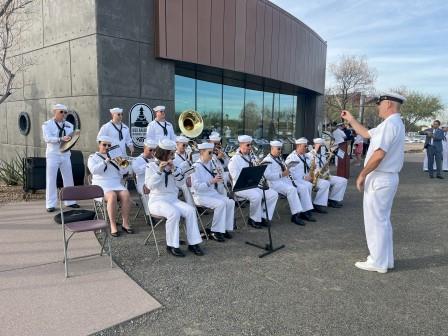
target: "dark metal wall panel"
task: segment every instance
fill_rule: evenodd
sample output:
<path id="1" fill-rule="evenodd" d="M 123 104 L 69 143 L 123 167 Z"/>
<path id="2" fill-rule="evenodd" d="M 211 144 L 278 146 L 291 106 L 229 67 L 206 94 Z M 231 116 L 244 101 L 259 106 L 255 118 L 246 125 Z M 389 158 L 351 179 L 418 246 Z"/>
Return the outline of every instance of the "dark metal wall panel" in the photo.
<path id="1" fill-rule="evenodd" d="M 255 57 L 255 74 L 263 74 L 263 66 L 264 46 L 265 34 L 264 36 L 265 30 L 265 9 L 266 5 L 262 2 L 257 2 L 256 11 L 257 16 L 256 23 L 256 34 Z"/>
<path id="2" fill-rule="evenodd" d="M 271 76 L 272 49 L 272 15 L 273 9 L 269 6 L 265 6 L 265 16 L 264 23 L 265 21 L 264 29 L 265 27 L 264 36 L 263 61 L 263 76 L 270 78 Z"/>
<path id="3" fill-rule="evenodd" d="M 160 0 L 155 2 L 156 24 L 156 52 L 159 57 L 166 57 L 166 23 L 165 19 L 166 15 L 166 0 Z"/>
<path id="4" fill-rule="evenodd" d="M 267 0 L 154 0 L 157 15 L 156 22 L 156 35 L 157 39 L 156 52 L 157 57 L 177 60 L 250 74 L 291 84 L 318 92 L 323 94 L 325 81 L 326 43 L 313 31 L 300 21 Z"/>
<path id="5" fill-rule="evenodd" d="M 182 48 L 183 60 L 194 63 L 196 63 L 198 58 L 197 55 L 198 46 L 197 44 L 198 38 L 197 40 L 198 29 L 197 25 L 198 19 L 197 17 L 198 13 L 198 0 L 190 0 L 183 2 L 183 16 L 182 23 L 183 31 Z"/>
<path id="6" fill-rule="evenodd" d="M 166 2 L 166 29 L 167 53 L 167 57 L 174 59 L 181 60 L 182 58 L 182 0 L 170 0 Z"/>
<path id="7" fill-rule="evenodd" d="M 235 38 L 236 16 L 236 0 L 225 0 L 224 17 L 224 36 L 223 40 L 224 44 L 223 57 L 223 67 L 227 69 L 235 69 Z"/>
<path id="8" fill-rule="evenodd" d="M 211 42 L 210 44 L 211 36 L 211 0 L 198 0 L 198 33 L 197 37 L 198 49 L 198 63 L 208 65 L 210 65 L 211 61 Z"/>
<path id="9" fill-rule="evenodd" d="M 238 0 L 236 3 L 236 21 L 235 44 L 235 70 L 244 72 L 245 67 L 246 49 L 246 42 L 245 44 L 246 36 L 246 17 L 247 5 L 246 0 Z"/>
<path id="10" fill-rule="evenodd" d="M 255 46 L 256 32 L 256 20 L 257 16 L 256 14 L 257 0 L 247 0 L 246 19 L 247 26 L 246 27 L 246 43 L 245 47 L 246 51 L 245 64 L 245 72 L 253 74 L 255 73 L 255 65 L 254 67 L 255 59 L 255 50 L 256 44 Z"/>
<path id="11" fill-rule="evenodd" d="M 211 65 L 218 67 L 223 67 L 223 40 L 224 36 L 223 32 L 224 20 L 224 0 L 212 0 L 211 23 Z"/>

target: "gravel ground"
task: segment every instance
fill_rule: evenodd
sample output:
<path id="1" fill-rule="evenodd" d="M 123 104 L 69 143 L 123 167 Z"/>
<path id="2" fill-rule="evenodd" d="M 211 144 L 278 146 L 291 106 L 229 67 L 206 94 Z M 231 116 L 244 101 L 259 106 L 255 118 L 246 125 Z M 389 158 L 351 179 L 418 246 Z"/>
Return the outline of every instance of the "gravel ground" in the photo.
<path id="1" fill-rule="evenodd" d="M 22 186 L 14 186 L 0 185 L 0 203 L 19 202 L 24 200 L 24 194 Z M 31 193 L 27 194 L 27 199 L 32 200 L 45 199 L 45 190 L 39 190 L 33 194 Z"/>
<path id="2" fill-rule="evenodd" d="M 288 207 L 284 200 L 280 201 L 279 210 L 282 220 L 275 219 L 273 223 L 274 244 L 285 244 L 286 248 L 262 259 L 257 257 L 261 251 L 245 244 L 246 240 L 262 243 L 267 242 L 266 230 L 240 229 L 231 240 L 221 243 L 210 241 L 205 244 L 206 257 L 197 257 L 189 253 L 186 258 L 169 257 L 164 249 L 158 259 L 153 245 L 143 246 L 143 240 L 149 231 L 141 221 L 134 223 L 138 234 L 122 236 L 114 240 L 115 261 L 139 284 L 163 305 L 161 309 L 101 332 L 96 335 L 392 335 L 445 335 L 448 328 L 448 260 L 446 239 L 448 232 L 446 221 L 448 210 L 446 203 L 447 180 L 430 180 L 421 170 L 422 154 L 408 154 L 392 214 L 395 239 L 396 269 L 384 275 L 357 270 L 353 264 L 367 256 L 361 208 L 363 198 L 355 189 L 351 178 L 343 209 L 330 209 L 328 214 L 314 216 L 319 220 L 302 228 L 289 223 Z M 158 230 L 158 237 L 163 238 L 164 230 Z M 357 173 L 354 167 L 352 177 Z"/>

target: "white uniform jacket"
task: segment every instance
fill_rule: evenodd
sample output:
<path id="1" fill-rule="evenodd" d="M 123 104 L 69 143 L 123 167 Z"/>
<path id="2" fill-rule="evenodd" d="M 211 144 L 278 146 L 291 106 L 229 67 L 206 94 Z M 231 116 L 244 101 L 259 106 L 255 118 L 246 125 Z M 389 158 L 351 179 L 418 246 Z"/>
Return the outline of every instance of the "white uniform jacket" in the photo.
<path id="1" fill-rule="evenodd" d="M 132 161 L 132 171 L 135 173 L 136 177 L 137 187 L 136 185 L 137 191 L 141 194 L 143 194 L 143 186 L 145 182 L 145 174 L 147 166 L 149 163 L 154 161 L 154 159 L 149 159 L 145 158 L 143 153 L 140 155 Z"/>
<path id="2" fill-rule="evenodd" d="M 98 152 L 95 153 L 90 155 L 88 159 L 88 168 L 92 175 L 92 184 L 101 186 L 104 192 L 126 190 L 126 188 L 123 184 L 122 180 L 123 176 L 128 173 L 128 168 L 121 168 L 117 165 L 110 161 L 106 163 L 105 159 L 107 158 L 106 155 L 101 154 Z"/>
<path id="3" fill-rule="evenodd" d="M 98 136 L 108 136 L 114 140 L 114 145 L 118 144 L 122 150 L 123 156 L 126 156 L 126 145 L 129 149 L 133 144 L 128 126 L 123 123 L 119 124 L 115 124 L 111 121 L 108 122 L 101 127 L 99 131 Z M 122 135 L 120 141 L 120 130 Z"/>
<path id="4" fill-rule="evenodd" d="M 156 121 L 158 120 L 154 120 L 149 123 L 147 127 L 146 137 L 147 141 L 149 139 L 153 140 L 157 142 L 163 138 L 167 138 L 173 141 L 176 141 L 176 135 L 175 135 L 173 127 L 171 123 L 167 121 L 161 122 Z"/>
<path id="5" fill-rule="evenodd" d="M 43 123 L 42 128 L 44 140 L 46 144 L 46 157 L 48 158 L 54 156 L 63 156 L 70 157 L 70 151 L 62 153 L 60 151 L 61 137 L 70 135 L 73 131 L 73 126 L 70 122 L 66 121 L 60 122 L 56 122 L 53 118 Z M 60 132 L 61 129 L 64 132 Z"/>

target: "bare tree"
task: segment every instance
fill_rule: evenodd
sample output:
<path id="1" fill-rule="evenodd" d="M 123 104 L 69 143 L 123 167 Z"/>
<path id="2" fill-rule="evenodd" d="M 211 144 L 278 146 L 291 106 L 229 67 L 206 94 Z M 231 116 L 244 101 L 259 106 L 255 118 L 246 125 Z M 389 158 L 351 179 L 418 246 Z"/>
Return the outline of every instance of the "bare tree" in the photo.
<path id="1" fill-rule="evenodd" d="M 325 101 L 327 118 L 331 121 L 337 118 L 341 109 L 346 109 L 352 107 L 359 102 L 359 96 L 361 92 L 369 92 L 373 90 L 373 85 L 376 79 L 376 70 L 368 66 L 366 57 L 351 55 L 342 55 L 338 61 L 329 65 L 329 71 L 334 79 L 334 86 L 327 88 Z"/>
<path id="2" fill-rule="evenodd" d="M 25 8 L 34 0 L 0 0 L 0 104 L 2 103 L 11 95 L 14 88 L 14 81 L 18 73 L 24 70 L 27 65 L 27 62 L 23 60 L 23 57 L 14 57 L 10 55 L 12 49 L 16 48 L 26 25 L 26 17 Z"/>

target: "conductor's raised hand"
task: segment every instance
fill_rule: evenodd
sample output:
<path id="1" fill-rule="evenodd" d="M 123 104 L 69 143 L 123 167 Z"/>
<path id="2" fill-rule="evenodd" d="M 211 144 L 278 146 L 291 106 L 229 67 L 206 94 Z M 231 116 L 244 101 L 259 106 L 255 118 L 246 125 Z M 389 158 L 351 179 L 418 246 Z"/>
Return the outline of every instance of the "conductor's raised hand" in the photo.
<path id="1" fill-rule="evenodd" d="M 354 118 L 352 114 L 348 111 L 346 110 L 342 110 L 340 116 L 343 119 L 349 122 L 351 122 Z"/>

